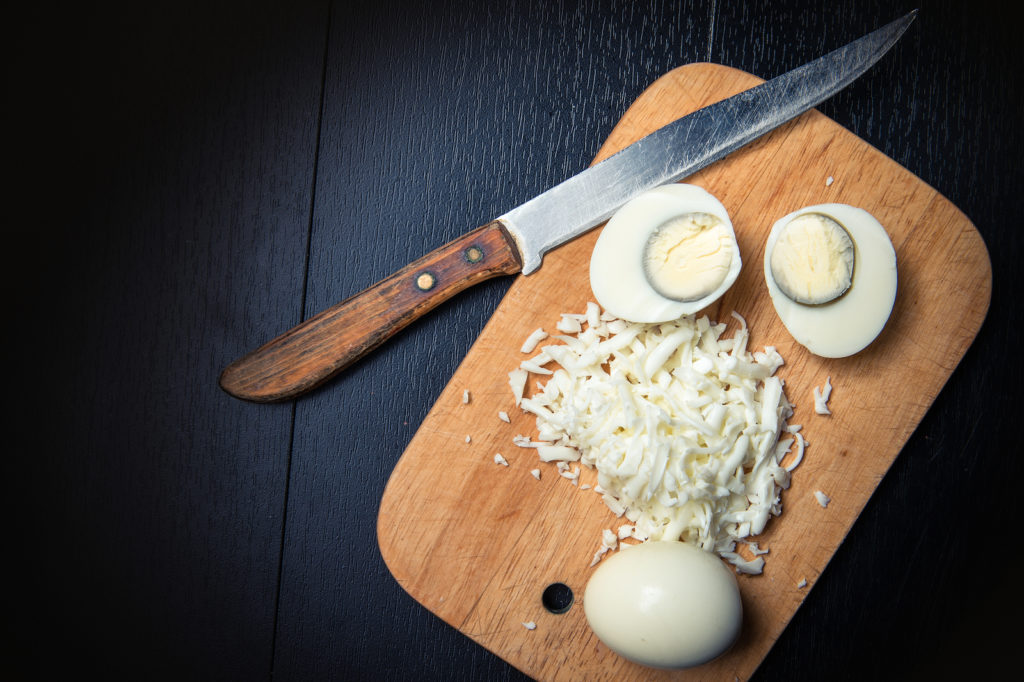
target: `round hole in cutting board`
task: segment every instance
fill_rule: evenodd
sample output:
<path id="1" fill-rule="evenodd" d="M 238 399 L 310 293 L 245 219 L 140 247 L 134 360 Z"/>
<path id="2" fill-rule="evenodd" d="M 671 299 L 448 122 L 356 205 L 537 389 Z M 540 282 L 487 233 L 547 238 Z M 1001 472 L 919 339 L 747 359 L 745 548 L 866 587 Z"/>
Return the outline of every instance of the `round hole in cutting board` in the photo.
<path id="1" fill-rule="evenodd" d="M 560 582 L 556 582 L 547 586 L 542 594 L 542 603 L 547 610 L 552 613 L 557 614 L 565 613 L 572 606 L 574 599 L 573 591 L 566 585 Z"/>

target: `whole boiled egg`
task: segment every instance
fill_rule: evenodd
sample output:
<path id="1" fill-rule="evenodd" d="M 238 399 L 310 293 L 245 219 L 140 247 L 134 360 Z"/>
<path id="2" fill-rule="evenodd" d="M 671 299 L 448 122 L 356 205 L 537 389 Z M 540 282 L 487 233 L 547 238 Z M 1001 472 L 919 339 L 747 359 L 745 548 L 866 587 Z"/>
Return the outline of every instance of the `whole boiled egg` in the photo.
<path id="1" fill-rule="evenodd" d="M 698 186 L 686 184 L 670 184 L 642 193 L 622 206 L 605 225 L 594 248 L 590 265 L 591 288 L 599 304 L 607 311 L 624 320 L 648 323 L 666 322 L 698 311 L 717 300 L 735 282 L 741 267 L 741 259 L 733 227 L 726 209 L 713 195 Z"/>
<path id="2" fill-rule="evenodd" d="M 602 642 L 619 655 L 646 666 L 667 669 L 689 668 L 708 662 L 725 652 L 738 637 L 742 620 L 742 607 L 738 585 L 734 575 L 717 556 L 685 542 L 650 540 L 639 545 L 623 548 L 600 564 L 589 580 L 584 593 L 584 612 L 590 627 Z"/>
<path id="3" fill-rule="evenodd" d="M 884 227 L 868 211 L 844 204 L 833 203 L 805 207 L 786 216 L 775 223 L 767 240 L 764 261 L 764 273 L 771 300 L 781 320 L 794 339 L 815 355 L 831 358 L 850 356 L 864 349 L 880 334 L 891 314 L 897 290 L 897 268 L 894 248 Z"/>

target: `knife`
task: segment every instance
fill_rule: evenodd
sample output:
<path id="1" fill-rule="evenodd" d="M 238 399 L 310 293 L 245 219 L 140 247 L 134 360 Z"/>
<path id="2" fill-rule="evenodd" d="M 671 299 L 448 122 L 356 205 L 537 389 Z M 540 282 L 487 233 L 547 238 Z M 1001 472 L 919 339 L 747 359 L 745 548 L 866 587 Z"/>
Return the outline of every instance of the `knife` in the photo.
<path id="1" fill-rule="evenodd" d="M 682 117 L 492 221 L 439 248 L 360 293 L 312 317 L 227 366 L 220 375 L 220 386 L 234 397 L 257 402 L 276 402 L 295 398 L 325 383 L 411 322 L 468 287 L 501 274 L 530 274 L 541 266 L 543 254 L 605 222 L 623 203 L 651 188 L 683 179 L 828 99 L 862 74 L 892 47 L 916 16 L 916 10 L 829 54 L 743 92 Z"/>

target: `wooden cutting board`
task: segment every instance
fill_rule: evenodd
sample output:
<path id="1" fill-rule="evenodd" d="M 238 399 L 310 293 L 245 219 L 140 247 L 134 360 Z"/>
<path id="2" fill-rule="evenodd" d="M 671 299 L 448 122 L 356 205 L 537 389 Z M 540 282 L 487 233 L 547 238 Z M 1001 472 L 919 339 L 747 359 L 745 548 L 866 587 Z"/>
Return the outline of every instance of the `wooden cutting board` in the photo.
<path id="1" fill-rule="evenodd" d="M 738 575 L 744 607 L 744 628 L 740 640 L 726 655 L 700 668 L 677 672 L 653 671 L 619 658 L 598 640 L 586 624 L 581 601 L 603 529 L 620 525 L 597 494 L 572 485 L 532 451 L 512 444 L 515 434 L 536 435 L 533 418 L 516 408 L 506 374 L 526 358 L 519 350 L 526 337 L 539 326 L 553 332 L 560 313 L 583 312 L 591 299 L 587 266 L 599 229 L 548 254 L 540 272 L 517 278 L 396 465 L 380 504 L 377 538 L 386 564 L 405 591 L 437 616 L 528 675 L 540 680 L 747 679 L 784 629 L 976 335 L 988 310 L 992 272 L 986 248 L 972 223 L 944 197 L 889 158 L 817 111 L 812 111 L 686 180 L 716 195 L 731 214 L 744 262 L 737 284 L 705 313 L 714 321 L 730 322 L 726 337 L 736 328 L 730 311 L 741 313 L 751 327 L 750 349 L 777 346 L 787 364 L 778 371 L 796 411 L 789 423 L 802 425 L 810 446 L 782 499 L 783 511 L 756 540 L 770 550 L 762 576 Z M 848 359 L 814 357 L 792 340 L 774 311 L 762 275 L 764 243 L 774 220 L 802 206 L 827 202 L 848 203 L 868 210 L 886 226 L 898 255 L 899 291 L 888 326 L 869 348 Z M 623 117 L 597 155 L 598 161 L 676 118 L 762 82 L 747 73 L 714 64 L 692 64 L 670 71 L 644 92 Z M 542 591 L 556 581 L 571 587 L 576 602 L 566 613 L 552 614 L 542 604 Z M 831 417 L 814 414 L 812 389 L 832 379 Z M 812 494 L 823 490 L 833 501 L 823 509 Z M 508 468 L 493 462 L 498 451 L 510 462 Z M 594 483 L 594 472 L 584 470 L 581 481 Z M 528 472 L 536 467 L 543 471 L 539 482 Z"/>

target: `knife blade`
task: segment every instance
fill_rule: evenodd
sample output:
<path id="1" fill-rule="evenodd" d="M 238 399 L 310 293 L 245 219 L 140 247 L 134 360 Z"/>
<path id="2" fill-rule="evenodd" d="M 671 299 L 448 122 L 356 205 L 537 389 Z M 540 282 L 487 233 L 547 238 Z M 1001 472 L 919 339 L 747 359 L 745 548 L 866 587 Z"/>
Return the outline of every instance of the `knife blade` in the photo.
<path id="1" fill-rule="evenodd" d="M 277 402 L 297 397 L 322 385 L 420 316 L 474 284 L 498 275 L 521 273 L 527 276 L 541 266 L 544 253 L 602 224 L 624 203 L 646 190 L 683 179 L 812 108 L 843 89 L 877 62 L 899 39 L 916 16 L 916 10 L 835 51 L 752 88 L 669 123 L 603 161 L 592 166 L 490 222 L 437 249 L 362 292 L 323 311 L 226 366 L 219 379 L 220 387 L 237 398 L 257 402 Z"/>

